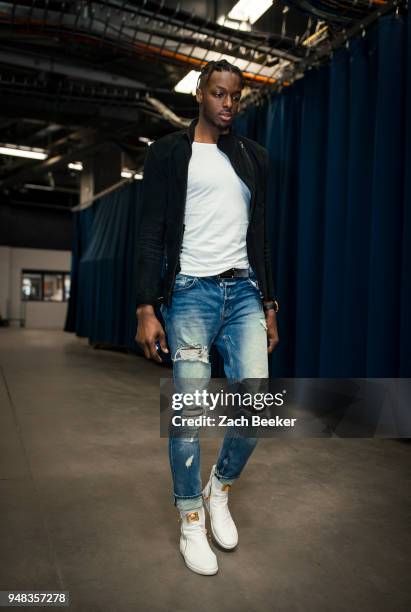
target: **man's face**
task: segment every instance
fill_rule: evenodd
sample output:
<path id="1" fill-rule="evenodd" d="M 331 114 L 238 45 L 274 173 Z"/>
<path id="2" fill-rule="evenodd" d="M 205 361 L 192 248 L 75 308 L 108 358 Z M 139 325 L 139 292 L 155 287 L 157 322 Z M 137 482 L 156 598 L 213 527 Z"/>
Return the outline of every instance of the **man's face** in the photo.
<path id="1" fill-rule="evenodd" d="M 204 118 L 220 130 L 223 131 L 229 127 L 238 111 L 239 102 L 241 97 L 241 86 L 240 79 L 238 75 L 229 71 L 213 71 L 203 89 L 197 89 L 196 98 L 201 107 Z"/>

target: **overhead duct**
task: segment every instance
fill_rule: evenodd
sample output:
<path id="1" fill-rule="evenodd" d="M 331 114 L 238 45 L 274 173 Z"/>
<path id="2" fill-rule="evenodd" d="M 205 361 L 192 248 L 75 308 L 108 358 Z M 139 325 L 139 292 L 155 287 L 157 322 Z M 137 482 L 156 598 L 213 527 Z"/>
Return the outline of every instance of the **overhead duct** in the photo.
<path id="1" fill-rule="evenodd" d="M 179 117 L 164 104 L 160 101 L 148 95 L 144 98 L 155 108 L 156 108 L 164 119 L 169 122 L 173 125 L 184 128 L 190 125 L 191 119 L 187 119 Z"/>
<path id="2" fill-rule="evenodd" d="M 138 81 L 107 72 L 84 67 L 74 63 L 66 64 L 53 58 L 49 58 L 31 53 L 30 55 L 18 52 L 2 47 L 0 58 L 1 63 L 28 68 L 38 71 L 44 71 L 53 74 L 57 74 L 99 83 L 103 83 L 114 86 L 130 88 L 138 90 L 146 90 L 146 85 Z"/>

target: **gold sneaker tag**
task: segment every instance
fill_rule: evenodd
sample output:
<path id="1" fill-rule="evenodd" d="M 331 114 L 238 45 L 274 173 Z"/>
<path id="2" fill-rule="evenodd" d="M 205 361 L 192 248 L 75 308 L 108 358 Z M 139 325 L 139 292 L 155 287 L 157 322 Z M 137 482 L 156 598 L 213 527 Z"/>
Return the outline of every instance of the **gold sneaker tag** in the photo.
<path id="1" fill-rule="evenodd" d="M 224 492 L 229 491 L 231 487 L 231 485 L 230 484 L 227 484 L 223 485 L 221 490 Z"/>
<path id="2" fill-rule="evenodd" d="M 187 522 L 199 521 L 199 515 L 197 511 L 193 512 L 192 512 L 186 515 L 186 518 Z"/>

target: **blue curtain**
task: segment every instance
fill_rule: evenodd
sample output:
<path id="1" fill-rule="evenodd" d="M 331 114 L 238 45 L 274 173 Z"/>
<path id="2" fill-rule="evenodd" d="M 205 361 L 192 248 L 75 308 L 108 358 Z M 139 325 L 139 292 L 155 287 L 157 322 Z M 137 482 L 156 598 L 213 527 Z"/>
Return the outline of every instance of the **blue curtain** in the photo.
<path id="1" fill-rule="evenodd" d="M 91 342 L 100 342 L 122 347 L 127 347 L 136 352 L 141 352 L 134 339 L 136 331 L 135 299 L 136 293 L 136 251 L 140 213 L 140 203 L 141 181 L 135 181 L 97 200 L 89 208 L 74 213 L 74 233 L 73 237 L 71 293 L 65 330 L 74 332 L 79 336 L 88 337 Z"/>
<path id="2" fill-rule="evenodd" d="M 292 86 L 239 116 L 236 121 L 236 131 L 254 138 L 269 149 L 271 161 L 268 207 L 276 285 L 281 308 L 279 315 L 280 343 L 271 360 L 271 375 L 287 377 L 382 377 L 411 376 L 411 177 L 411 130 L 408 109 L 411 103 L 411 19 L 408 15 L 383 17 L 366 37 L 351 42 L 350 47 L 336 52 L 330 66 L 312 70 Z M 92 342 L 106 342 L 140 352 L 134 340 L 136 325 L 135 311 L 136 251 L 140 210 L 140 182 L 134 182 L 100 199 L 87 209 L 74 214 L 71 295 L 65 329 L 90 338 Z M 222 375 L 221 361 L 213 355 L 213 375 Z"/>
<path id="3" fill-rule="evenodd" d="M 82 211 L 73 213 L 72 228 L 71 274 L 70 295 L 65 326 L 64 330 L 70 332 L 76 332 L 79 325 L 79 318 L 77 312 L 80 308 L 81 301 L 81 297 L 79 293 L 79 270 L 81 257 L 86 250 L 92 236 L 92 231 L 93 221 L 98 205 L 97 201 L 92 205 Z"/>
<path id="4" fill-rule="evenodd" d="M 411 375 L 411 230 L 410 191 L 411 153 L 410 117 L 407 111 L 411 103 L 411 17 L 385 16 L 366 37 L 352 41 L 349 48 L 336 52 L 329 66 L 309 71 L 303 79 L 273 96 L 258 108 L 252 108 L 237 118 L 236 131 L 258 141 L 269 149 L 271 161 L 271 171 L 268 202 L 276 286 L 281 307 L 279 315 L 280 343 L 271 360 L 272 376 L 327 377 L 394 377 Z"/>

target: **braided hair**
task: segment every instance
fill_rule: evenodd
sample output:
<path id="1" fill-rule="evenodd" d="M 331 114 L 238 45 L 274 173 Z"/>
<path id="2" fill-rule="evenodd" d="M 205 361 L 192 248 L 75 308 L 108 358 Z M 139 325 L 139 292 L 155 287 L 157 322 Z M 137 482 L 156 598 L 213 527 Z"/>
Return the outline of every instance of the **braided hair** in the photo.
<path id="1" fill-rule="evenodd" d="M 240 69 L 236 66 L 230 63 L 226 59 L 222 59 L 217 61 L 212 60 L 203 66 L 197 82 L 197 88 L 203 88 L 208 81 L 213 71 L 228 71 L 238 75 L 240 79 L 240 84 L 241 90 L 244 86 L 244 78 L 242 73 Z"/>

